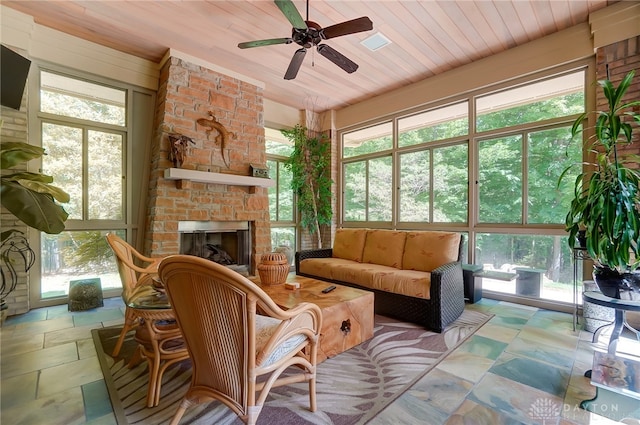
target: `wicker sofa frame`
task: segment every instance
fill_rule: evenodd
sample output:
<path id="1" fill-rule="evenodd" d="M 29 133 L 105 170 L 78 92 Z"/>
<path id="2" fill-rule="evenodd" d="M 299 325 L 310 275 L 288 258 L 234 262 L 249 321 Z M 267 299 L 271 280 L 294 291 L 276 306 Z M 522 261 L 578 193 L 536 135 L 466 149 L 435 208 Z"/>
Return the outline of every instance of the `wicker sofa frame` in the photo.
<path id="1" fill-rule="evenodd" d="M 460 316 L 464 309 L 464 290 L 462 266 L 460 260 L 462 256 L 462 237 L 457 261 L 445 264 L 432 271 L 431 276 L 430 299 L 418 298 L 376 289 L 338 280 L 329 279 L 300 272 L 300 262 L 308 258 L 331 258 L 333 252 L 332 248 L 300 251 L 295 254 L 296 274 L 303 276 L 374 292 L 374 307 L 375 313 L 422 325 L 429 329 L 439 333 L 450 323 Z"/>

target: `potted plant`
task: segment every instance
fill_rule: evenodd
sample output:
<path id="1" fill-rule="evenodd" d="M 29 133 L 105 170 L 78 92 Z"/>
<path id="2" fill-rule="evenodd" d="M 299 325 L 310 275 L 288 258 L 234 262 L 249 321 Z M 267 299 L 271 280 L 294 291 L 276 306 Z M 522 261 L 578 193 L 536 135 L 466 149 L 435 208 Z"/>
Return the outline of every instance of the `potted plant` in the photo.
<path id="1" fill-rule="evenodd" d="M 292 173 L 292 189 L 297 197 L 297 205 L 301 218 L 301 225 L 311 233 L 316 235 L 317 248 L 322 248 L 322 242 L 320 226 L 331 224 L 332 214 L 331 199 L 332 201 L 331 186 L 333 182 L 330 176 L 330 144 L 325 135 L 320 132 L 316 137 L 307 128 L 297 124 L 292 130 L 282 130 L 282 134 L 294 144 L 294 151 L 284 164 Z"/>
<path id="2" fill-rule="evenodd" d="M 617 87 L 608 79 L 597 82 L 604 92 L 609 110 L 596 112 L 594 135 L 588 140 L 590 152 L 594 155 L 595 161 L 582 163 L 590 168 L 582 171 L 576 178 L 574 197 L 566 217 L 566 229 L 569 233 L 569 244 L 572 249 L 576 247 L 578 231 L 584 230 L 586 241 L 585 248 L 594 262 L 594 280 L 605 295 L 616 298 L 640 299 L 640 273 L 635 272 L 640 268 L 640 183 L 639 155 L 621 153 L 620 147 L 632 143 L 633 131 L 640 123 L 640 114 L 635 110 L 640 104 L 638 100 L 624 102 L 623 98 L 631 85 L 634 75 L 633 70 L 625 76 Z M 572 136 L 583 133 L 582 123 L 588 113 L 584 113 L 572 125 Z"/>
<path id="3" fill-rule="evenodd" d="M 28 226 L 47 233 L 56 234 L 64 230 L 68 213 L 55 201 L 64 202 L 69 202 L 69 195 L 62 190 L 52 185 L 53 177 L 44 174 L 24 171 L 9 170 L 16 166 L 44 155 L 44 149 L 27 143 L 1 141 L 0 146 L 0 158 L 2 174 L 0 178 L 0 200 L 2 205 L 19 220 Z M 17 283 L 16 264 L 21 261 L 21 267 L 26 273 L 34 263 L 35 255 L 22 231 L 10 229 L 0 233 L 0 311 L 5 309 L 5 297 L 14 290 Z"/>

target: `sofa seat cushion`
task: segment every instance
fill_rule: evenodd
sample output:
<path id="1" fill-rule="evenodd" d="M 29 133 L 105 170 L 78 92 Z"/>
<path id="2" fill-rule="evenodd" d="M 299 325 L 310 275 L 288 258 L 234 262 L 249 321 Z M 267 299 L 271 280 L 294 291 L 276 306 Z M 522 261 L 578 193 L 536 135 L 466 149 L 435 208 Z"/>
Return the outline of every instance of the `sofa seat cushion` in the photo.
<path id="1" fill-rule="evenodd" d="M 367 263 L 383 265 L 400 269 L 402 268 L 402 260 L 407 232 L 403 231 L 396 231 L 380 229 L 369 229 L 367 233 L 364 249 L 362 261 Z"/>
<path id="2" fill-rule="evenodd" d="M 367 232 L 367 228 L 360 228 L 354 229 L 345 228 L 341 229 L 337 229 L 335 233 L 332 255 L 335 258 L 339 258 L 356 261 L 357 262 L 362 262 L 363 253 Z"/>
<path id="3" fill-rule="evenodd" d="M 332 279 L 335 280 L 359 285 L 366 288 L 370 288 L 374 287 L 378 275 L 385 273 L 397 272 L 398 270 L 392 267 L 374 264 L 350 262 L 352 264 L 341 264 L 332 268 Z"/>
<path id="4" fill-rule="evenodd" d="M 377 274 L 383 272 L 397 271 L 397 269 L 386 266 L 364 263 L 360 263 L 349 260 L 334 258 L 308 258 L 300 262 L 300 268 L 299 272 L 317 277 L 321 279 L 336 280 L 344 282 L 356 284 L 366 287 L 371 287 Z"/>
<path id="5" fill-rule="evenodd" d="M 459 255 L 460 234 L 452 232 L 443 232 L 433 231 L 423 232 L 418 231 L 414 232 L 407 232 L 406 241 L 402 263 L 402 268 L 408 270 L 414 270 L 430 272 L 445 264 L 457 261 Z"/>
<path id="6" fill-rule="evenodd" d="M 300 262 L 300 272 L 318 277 L 318 278 L 339 281 L 358 285 L 364 288 L 376 289 L 419 298 L 430 299 L 430 282 L 431 274 L 427 272 L 410 270 L 399 270 L 395 268 L 376 264 L 362 263 L 342 259 L 330 258 L 309 258 Z"/>
<path id="7" fill-rule="evenodd" d="M 350 260 L 335 258 L 308 258 L 300 261 L 300 263 L 298 272 L 326 279 L 332 279 L 332 270 L 342 264 L 359 264 Z"/>
<path id="8" fill-rule="evenodd" d="M 430 299 L 430 294 L 431 274 L 427 272 L 411 270 L 395 270 L 392 272 L 382 272 L 378 273 L 374 280 L 374 284 L 371 288 L 403 295 L 426 299 Z"/>

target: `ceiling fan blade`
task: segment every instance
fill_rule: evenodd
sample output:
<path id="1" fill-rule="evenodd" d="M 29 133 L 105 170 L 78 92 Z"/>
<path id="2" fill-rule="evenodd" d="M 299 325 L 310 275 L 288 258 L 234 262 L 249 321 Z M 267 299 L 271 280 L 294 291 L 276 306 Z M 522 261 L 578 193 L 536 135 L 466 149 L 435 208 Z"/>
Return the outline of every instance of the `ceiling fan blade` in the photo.
<path id="1" fill-rule="evenodd" d="M 287 70 L 285 74 L 284 79 L 288 80 L 295 79 L 303 61 L 306 53 L 306 48 L 302 48 L 297 50 L 294 54 Z"/>
<path id="2" fill-rule="evenodd" d="M 345 35 L 365 31 L 373 30 L 373 22 L 367 17 L 362 17 L 353 20 L 347 21 L 324 28 L 320 33 L 323 39 L 328 39 Z"/>
<path id="3" fill-rule="evenodd" d="M 286 37 L 288 38 L 278 38 L 272 39 L 258 40 L 246 42 L 238 43 L 238 47 L 242 49 L 257 47 L 272 45 L 281 44 L 289 44 L 293 42 L 292 38 Z"/>
<path id="4" fill-rule="evenodd" d="M 348 73 L 353 73 L 358 69 L 358 65 L 334 49 L 327 45 L 322 44 L 317 47 L 317 51 L 322 55 L 334 63 Z"/>
<path id="5" fill-rule="evenodd" d="M 274 0 L 275 3 L 281 11 L 289 21 L 294 28 L 303 30 L 308 28 L 306 23 L 300 14 L 291 0 Z"/>

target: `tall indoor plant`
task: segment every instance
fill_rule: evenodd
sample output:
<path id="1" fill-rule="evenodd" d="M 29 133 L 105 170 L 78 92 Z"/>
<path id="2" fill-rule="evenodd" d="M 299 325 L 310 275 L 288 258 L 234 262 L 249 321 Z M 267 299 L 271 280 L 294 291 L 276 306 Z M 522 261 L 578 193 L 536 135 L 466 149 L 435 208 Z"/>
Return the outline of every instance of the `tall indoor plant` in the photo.
<path id="1" fill-rule="evenodd" d="M 45 149 L 22 142 L 1 141 L 0 146 L 0 159 L 2 174 L 0 178 L 0 200 L 2 205 L 19 220 L 29 227 L 51 234 L 57 234 L 63 231 L 68 214 L 57 202 L 69 202 L 69 195 L 62 190 L 52 185 L 53 177 L 44 174 L 17 170 L 13 168 L 45 154 Z M 22 262 L 21 267 L 26 273 L 34 262 L 34 254 L 23 232 L 15 229 L 9 229 L 0 233 L 0 309 L 6 308 L 4 300 L 6 296 L 14 290 L 17 283 L 16 262 Z"/>
<path id="2" fill-rule="evenodd" d="M 640 298 L 640 273 L 635 272 L 640 268 L 640 171 L 637 167 L 640 156 L 621 152 L 621 147 L 632 143 L 633 132 L 640 123 L 640 114 L 634 111 L 640 104 L 638 100 L 624 102 L 623 98 L 631 85 L 634 75 L 632 70 L 625 76 L 617 87 L 608 79 L 597 82 L 604 92 L 608 107 L 606 111 L 596 112 L 594 134 L 589 140 L 589 150 L 595 157 L 595 162 L 582 164 L 590 167 L 578 175 L 575 182 L 575 195 L 566 218 L 566 228 L 569 233 L 569 244 L 572 249 L 576 246 L 576 237 L 580 230 L 584 230 L 586 239 L 586 250 L 594 262 L 594 279 L 605 295 L 617 298 Z M 582 134 L 582 125 L 587 112 L 574 121 L 571 135 Z"/>
<path id="3" fill-rule="evenodd" d="M 314 134 L 304 126 L 296 125 L 292 130 L 282 130 L 282 134 L 294 144 L 294 151 L 285 162 L 285 166 L 292 172 L 292 189 L 297 197 L 297 205 L 301 218 L 301 225 L 311 233 L 316 235 L 317 248 L 322 248 L 322 239 L 320 226 L 331 224 L 332 214 L 331 199 L 332 201 L 331 186 L 333 182 L 330 176 L 330 144 L 325 134 L 320 133 Z"/>

